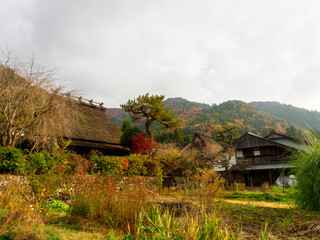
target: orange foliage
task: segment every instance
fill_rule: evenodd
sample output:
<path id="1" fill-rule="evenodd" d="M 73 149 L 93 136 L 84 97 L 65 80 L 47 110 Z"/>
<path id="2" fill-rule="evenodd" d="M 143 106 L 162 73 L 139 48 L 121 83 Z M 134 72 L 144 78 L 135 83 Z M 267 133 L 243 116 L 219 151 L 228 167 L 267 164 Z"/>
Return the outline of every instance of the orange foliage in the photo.
<path id="1" fill-rule="evenodd" d="M 121 159 L 121 170 L 127 170 L 129 166 L 129 160 L 125 158 L 121 158 L 120 161 Z"/>

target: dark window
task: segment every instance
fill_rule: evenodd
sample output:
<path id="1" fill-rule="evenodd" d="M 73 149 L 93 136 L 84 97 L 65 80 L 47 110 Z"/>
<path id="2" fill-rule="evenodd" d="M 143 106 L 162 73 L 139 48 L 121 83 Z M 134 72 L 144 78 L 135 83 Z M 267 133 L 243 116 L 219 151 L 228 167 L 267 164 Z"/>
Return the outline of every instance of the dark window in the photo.
<path id="1" fill-rule="evenodd" d="M 243 149 L 243 154 L 245 158 L 253 157 L 254 156 L 254 152 L 253 149 L 249 148 L 251 149 Z"/>

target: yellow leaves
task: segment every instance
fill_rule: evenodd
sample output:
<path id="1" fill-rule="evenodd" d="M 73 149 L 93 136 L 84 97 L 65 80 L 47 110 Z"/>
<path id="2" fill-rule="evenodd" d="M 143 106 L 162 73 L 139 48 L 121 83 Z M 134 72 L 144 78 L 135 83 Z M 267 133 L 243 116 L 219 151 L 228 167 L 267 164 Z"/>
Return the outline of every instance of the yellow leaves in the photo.
<path id="1" fill-rule="evenodd" d="M 236 119 L 233 121 L 239 125 L 237 126 L 242 126 L 244 121 L 243 119 L 238 120 L 240 119 Z"/>
<path id="2" fill-rule="evenodd" d="M 54 142 L 55 147 L 62 152 L 67 152 L 68 150 L 67 151 L 68 146 L 73 142 L 70 140 L 68 140 L 63 142 L 60 144 L 59 144 L 56 142 Z"/>

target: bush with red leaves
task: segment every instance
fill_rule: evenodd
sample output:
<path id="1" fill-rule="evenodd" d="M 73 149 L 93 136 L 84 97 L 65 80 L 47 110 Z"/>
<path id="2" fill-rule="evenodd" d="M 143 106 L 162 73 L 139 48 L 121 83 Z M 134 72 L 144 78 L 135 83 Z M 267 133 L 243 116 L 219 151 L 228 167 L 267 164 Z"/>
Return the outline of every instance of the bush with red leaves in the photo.
<path id="1" fill-rule="evenodd" d="M 154 149 L 156 146 L 156 142 L 152 140 L 153 141 L 149 141 L 143 133 L 139 133 L 137 137 L 133 137 L 132 142 L 131 152 L 136 153 L 144 154 L 148 154 L 149 153 L 149 149 Z"/>

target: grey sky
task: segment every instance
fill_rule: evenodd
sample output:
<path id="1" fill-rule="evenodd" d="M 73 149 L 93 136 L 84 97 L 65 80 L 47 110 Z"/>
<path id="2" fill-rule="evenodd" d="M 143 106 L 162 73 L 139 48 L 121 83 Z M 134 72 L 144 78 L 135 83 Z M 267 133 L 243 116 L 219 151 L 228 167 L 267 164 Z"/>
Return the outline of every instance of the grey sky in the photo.
<path id="1" fill-rule="evenodd" d="M 50 68 L 59 68 L 58 76 L 64 79 L 69 88 L 75 89 L 78 94 L 97 101 L 103 101 L 107 107 L 117 107 L 129 99 L 148 92 L 152 94 L 163 94 L 167 97 L 182 97 L 189 100 L 211 104 L 236 99 L 247 101 L 257 101 L 262 100 L 277 101 L 313 110 L 320 110 L 320 11 L 320 1 L 276 0 L 223 0 L 219 1 L 211 0 L 90 0 L 0 0 L 0 48 L 9 48 L 18 58 L 26 59 L 34 53 L 39 63 Z"/>

